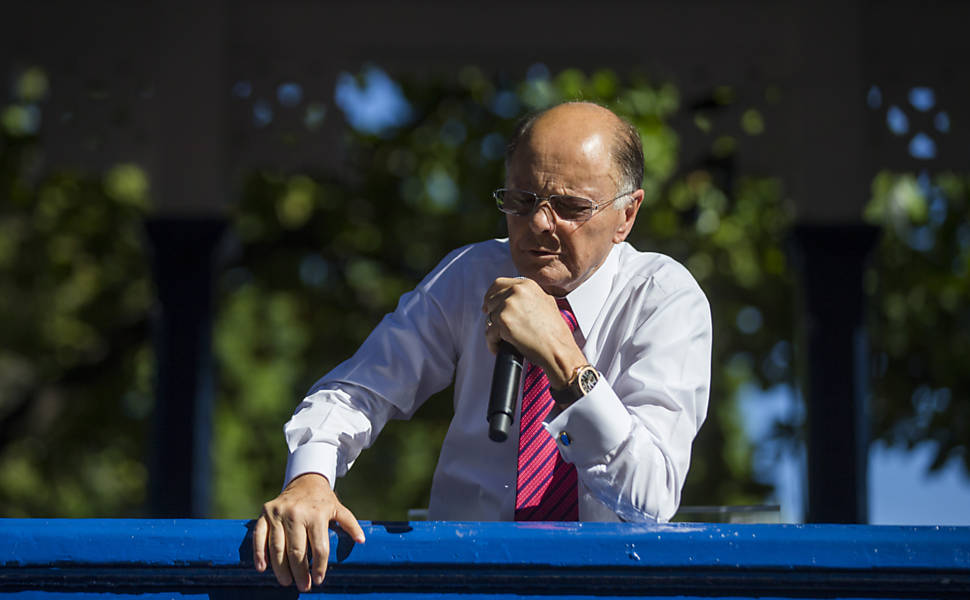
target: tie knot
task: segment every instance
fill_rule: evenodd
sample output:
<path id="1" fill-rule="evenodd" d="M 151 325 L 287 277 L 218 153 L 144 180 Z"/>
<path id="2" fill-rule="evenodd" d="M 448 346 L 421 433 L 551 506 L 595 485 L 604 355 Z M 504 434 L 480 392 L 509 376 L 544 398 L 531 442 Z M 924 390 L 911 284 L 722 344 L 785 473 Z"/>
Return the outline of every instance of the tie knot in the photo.
<path id="1" fill-rule="evenodd" d="M 561 315 L 566 322 L 570 329 L 570 331 L 575 331 L 578 326 L 578 322 L 566 299 L 560 298 L 555 300 L 556 301 L 560 311 Z"/>

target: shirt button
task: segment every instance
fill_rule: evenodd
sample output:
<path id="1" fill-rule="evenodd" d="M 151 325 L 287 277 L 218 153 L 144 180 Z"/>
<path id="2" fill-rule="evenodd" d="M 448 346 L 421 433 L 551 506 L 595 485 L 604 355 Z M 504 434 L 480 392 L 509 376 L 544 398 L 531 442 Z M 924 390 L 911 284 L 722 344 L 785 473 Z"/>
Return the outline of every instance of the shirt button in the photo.
<path id="1" fill-rule="evenodd" d="M 559 441 L 565 446 L 569 446 L 571 443 L 571 439 L 567 432 L 564 431 L 559 434 Z"/>

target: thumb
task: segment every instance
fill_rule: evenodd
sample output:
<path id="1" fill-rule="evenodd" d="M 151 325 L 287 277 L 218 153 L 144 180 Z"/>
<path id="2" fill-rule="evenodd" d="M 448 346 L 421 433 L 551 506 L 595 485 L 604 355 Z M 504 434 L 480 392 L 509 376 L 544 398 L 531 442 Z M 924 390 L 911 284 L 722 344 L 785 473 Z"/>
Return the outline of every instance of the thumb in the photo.
<path id="1" fill-rule="evenodd" d="M 364 533 L 356 518 L 351 511 L 339 503 L 334 516 L 334 521 L 338 523 L 344 531 L 348 533 L 357 543 L 362 543 L 366 542 Z"/>

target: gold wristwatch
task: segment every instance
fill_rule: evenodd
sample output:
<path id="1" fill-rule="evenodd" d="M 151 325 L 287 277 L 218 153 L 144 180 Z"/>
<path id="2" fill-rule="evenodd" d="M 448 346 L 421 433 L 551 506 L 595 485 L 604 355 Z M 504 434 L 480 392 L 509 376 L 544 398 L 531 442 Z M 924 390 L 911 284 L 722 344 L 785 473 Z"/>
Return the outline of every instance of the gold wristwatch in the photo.
<path id="1" fill-rule="evenodd" d="M 550 393 L 554 401 L 560 409 L 564 409 L 587 394 L 594 388 L 600 377 L 598 372 L 591 364 L 586 364 L 576 368 L 569 379 L 565 388 L 557 390 L 550 388 Z"/>

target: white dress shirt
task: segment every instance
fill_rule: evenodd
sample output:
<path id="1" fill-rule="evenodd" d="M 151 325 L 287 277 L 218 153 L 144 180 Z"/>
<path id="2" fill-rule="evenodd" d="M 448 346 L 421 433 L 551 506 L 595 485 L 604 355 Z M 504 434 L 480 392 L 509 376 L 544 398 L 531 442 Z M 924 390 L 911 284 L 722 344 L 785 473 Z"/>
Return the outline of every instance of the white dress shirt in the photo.
<path id="1" fill-rule="evenodd" d="M 562 412 L 553 409 L 545 422 L 564 459 L 577 467 L 579 483 L 579 517 L 581 521 L 665 522 L 675 514 L 690 461 L 691 444 L 706 415 L 709 391 L 712 332 L 710 309 L 704 293 L 686 269 L 667 255 L 639 252 L 625 242 L 614 246 L 605 262 L 590 277 L 566 297 L 580 325 L 573 335 L 588 360 L 603 376 L 592 391 Z M 315 384 L 284 429 L 289 452 L 285 484 L 304 472 L 322 473 L 332 483 L 347 472 L 362 449 L 370 446 L 389 418 L 409 418 L 429 396 L 455 382 L 454 415 L 445 439 L 433 480 L 429 513 L 431 520 L 493 521 L 514 519 L 519 421 L 517 413 L 507 442 L 497 443 L 488 439 L 486 413 L 494 361 L 485 341 L 486 317 L 480 312 L 485 292 L 498 276 L 518 276 L 506 240 L 493 240 L 453 250 L 413 291 L 402 296 L 395 311 L 385 316 L 354 356 L 338 366 Z M 558 434 L 566 431 L 571 442 L 565 447 Z"/>

